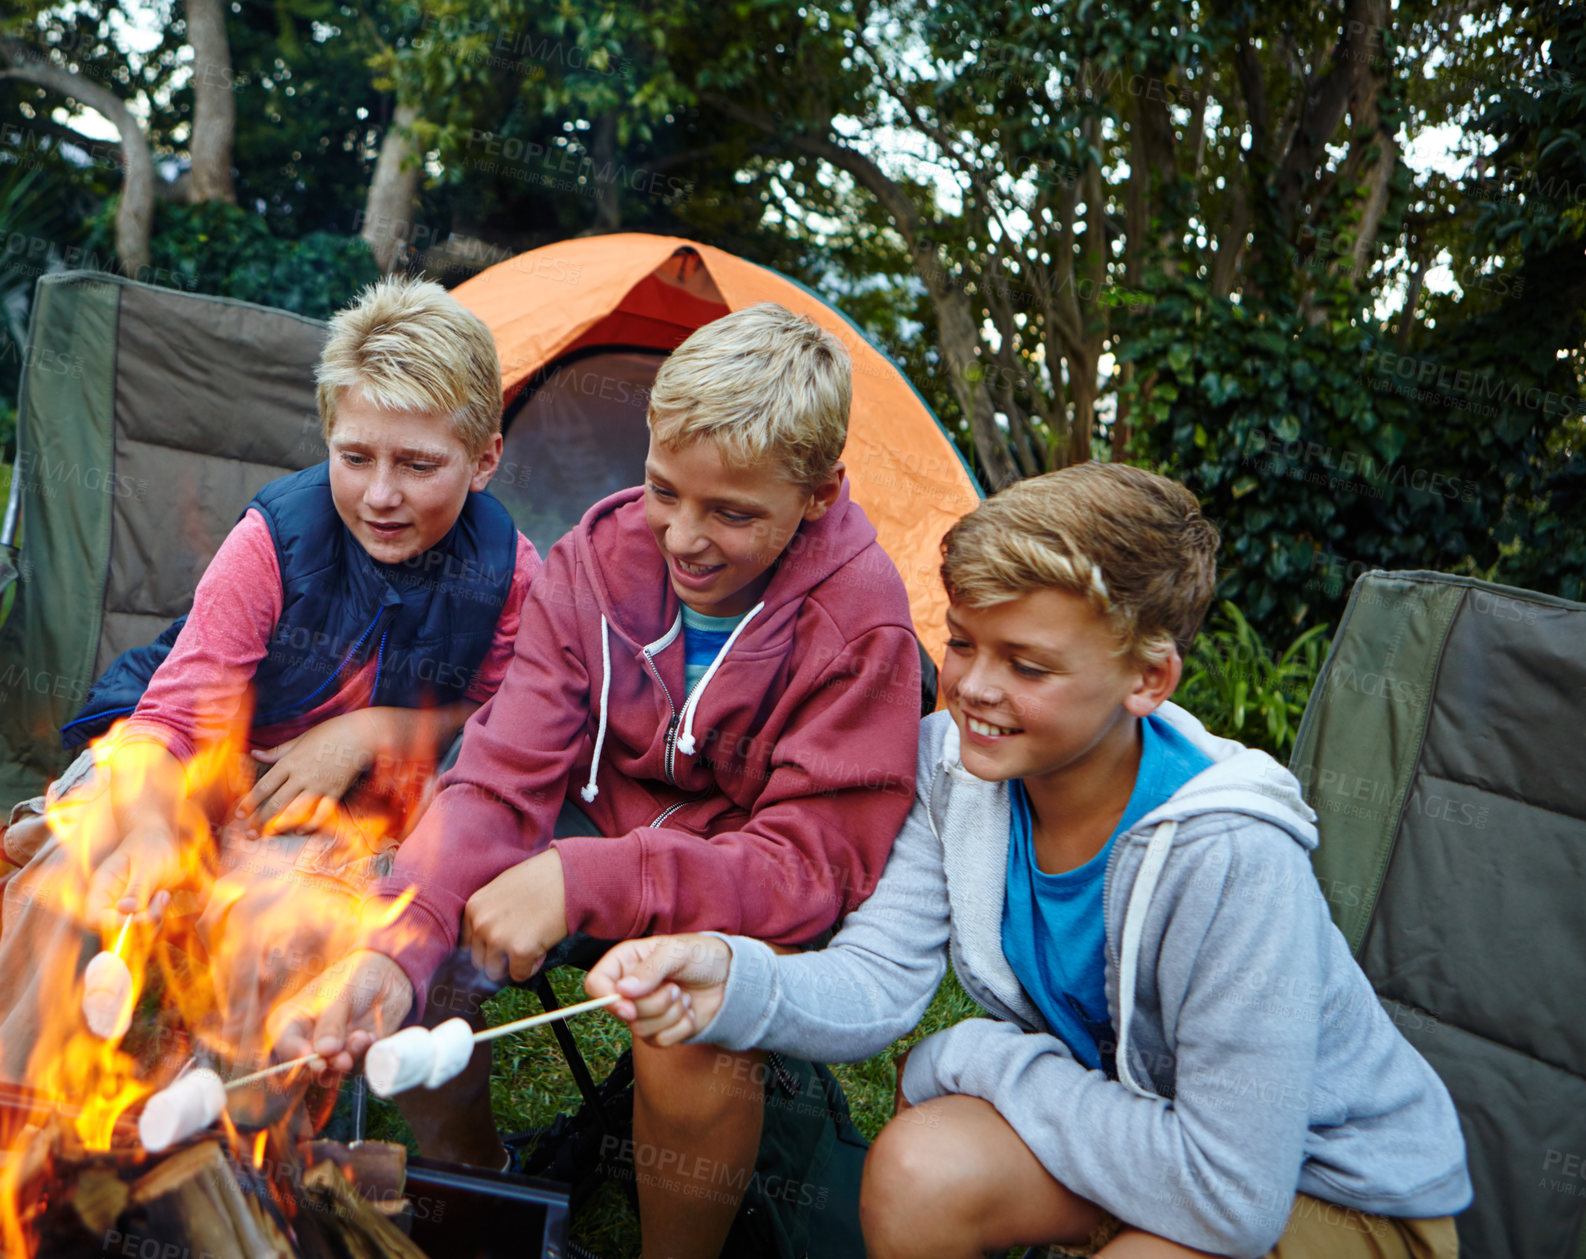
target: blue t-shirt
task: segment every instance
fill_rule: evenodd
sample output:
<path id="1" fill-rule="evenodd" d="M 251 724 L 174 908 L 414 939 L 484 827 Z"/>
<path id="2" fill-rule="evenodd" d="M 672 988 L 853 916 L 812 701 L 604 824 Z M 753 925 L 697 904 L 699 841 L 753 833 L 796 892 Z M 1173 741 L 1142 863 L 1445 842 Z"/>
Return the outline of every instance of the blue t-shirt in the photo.
<path id="1" fill-rule="evenodd" d="M 684 604 L 682 610 L 684 625 L 685 667 L 686 692 L 691 692 L 719 653 L 734 629 L 747 614 L 722 618 L 706 616 L 695 611 Z"/>
<path id="2" fill-rule="evenodd" d="M 1103 848 L 1085 864 L 1061 874 L 1048 874 L 1038 868 L 1033 845 L 1029 802 L 1021 779 L 1009 782 L 1012 811 L 1006 897 L 1002 919 L 1002 949 L 1022 987 L 1078 1061 L 1097 1070 L 1116 1043 L 1105 996 L 1105 959 L 1104 878 L 1115 841 L 1141 818 L 1167 801 L 1180 787 L 1212 764 L 1211 759 L 1166 722 L 1152 714 L 1141 722 L 1142 752 L 1135 785 L 1119 824 Z"/>

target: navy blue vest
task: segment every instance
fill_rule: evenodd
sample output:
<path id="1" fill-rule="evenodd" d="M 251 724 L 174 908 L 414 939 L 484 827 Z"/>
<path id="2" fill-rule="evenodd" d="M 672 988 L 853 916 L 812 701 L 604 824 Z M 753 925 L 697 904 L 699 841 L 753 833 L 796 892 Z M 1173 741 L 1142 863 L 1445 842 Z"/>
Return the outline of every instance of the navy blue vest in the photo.
<path id="1" fill-rule="evenodd" d="M 373 655 L 379 660 L 371 706 L 440 706 L 462 698 L 489 649 L 515 572 L 517 531 L 506 509 L 488 493 L 470 493 L 455 526 L 430 550 L 397 564 L 376 563 L 341 522 L 331 495 L 326 462 L 268 483 L 250 503 L 266 520 L 274 541 L 283 584 L 283 611 L 254 679 L 254 727 L 272 725 L 312 710 Z M 94 685 L 81 712 L 61 730 L 63 745 L 72 749 L 103 733 L 115 720 L 132 712 L 186 620 L 183 616 L 166 629 L 153 644 L 118 655 Z"/>

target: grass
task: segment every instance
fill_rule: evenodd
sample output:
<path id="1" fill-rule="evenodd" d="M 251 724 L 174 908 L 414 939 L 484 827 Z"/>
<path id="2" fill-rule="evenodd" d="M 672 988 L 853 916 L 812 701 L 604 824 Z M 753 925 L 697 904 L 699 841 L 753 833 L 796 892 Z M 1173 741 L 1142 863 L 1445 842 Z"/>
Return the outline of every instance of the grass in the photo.
<path id="1" fill-rule="evenodd" d="M 497 1040 L 491 1099 L 498 1129 L 504 1134 L 545 1126 L 559 1113 L 575 1110 L 582 1100 L 549 1028 Z M 862 1062 L 831 1067 L 843 1086 L 857 1127 L 872 1140 L 891 1116 L 895 1083 L 894 1056 L 934 1031 L 981 1013 L 949 972 L 918 1028 L 884 1052 Z M 622 1188 L 606 1184 L 573 1221 L 571 1238 L 605 1259 L 634 1259 L 639 1253 L 639 1224 Z M 626 1026 L 602 1012 L 570 1021 L 570 1027 L 596 1079 L 602 1079 L 629 1045 Z M 370 1098 L 367 1129 L 369 1138 L 400 1141 L 416 1150 L 409 1128 L 393 1105 Z M 538 1002 L 525 990 L 507 989 L 485 1005 L 492 1025 L 539 1012 Z M 558 1000 L 569 1003 L 584 999 L 581 971 L 565 967 L 550 975 Z"/>

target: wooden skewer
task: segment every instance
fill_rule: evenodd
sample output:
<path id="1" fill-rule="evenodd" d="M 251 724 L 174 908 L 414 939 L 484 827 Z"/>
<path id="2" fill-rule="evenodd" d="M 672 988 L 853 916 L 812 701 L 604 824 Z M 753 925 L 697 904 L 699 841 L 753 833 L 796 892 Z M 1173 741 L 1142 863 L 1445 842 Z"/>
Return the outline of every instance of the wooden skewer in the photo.
<path id="1" fill-rule="evenodd" d="M 111 952 L 119 957 L 124 946 L 132 920 L 133 914 L 125 915 L 117 938 Z"/>
<path id="2" fill-rule="evenodd" d="M 475 1033 L 473 1038 L 476 1044 L 481 1043 L 522 1030 L 568 1018 L 574 1015 L 610 1006 L 621 998 L 614 993 L 604 997 L 590 1000 L 512 1022 Z"/>
<path id="3" fill-rule="evenodd" d="M 478 1044 L 533 1027 L 565 1019 L 575 1015 L 610 1006 L 620 999 L 619 994 L 611 994 L 605 997 L 590 1000 L 512 1022 L 475 1033 L 472 1040 Z M 225 1088 L 229 1091 L 302 1066 L 324 1062 L 319 1054 L 311 1054 L 276 1064 L 272 1066 L 234 1079 L 225 1083 Z"/>
<path id="4" fill-rule="evenodd" d="M 227 1081 L 224 1086 L 227 1091 L 233 1090 L 272 1076 L 290 1071 L 299 1067 L 315 1063 L 323 1063 L 323 1059 L 316 1053 L 314 1053 L 279 1063 L 267 1068 Z"/>

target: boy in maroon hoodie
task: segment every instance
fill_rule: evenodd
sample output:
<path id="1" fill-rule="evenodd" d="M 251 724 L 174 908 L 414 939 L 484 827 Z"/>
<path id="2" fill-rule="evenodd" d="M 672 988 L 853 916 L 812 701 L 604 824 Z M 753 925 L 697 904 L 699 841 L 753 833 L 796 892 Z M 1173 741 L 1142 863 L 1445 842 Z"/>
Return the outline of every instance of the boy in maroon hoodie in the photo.
<path id="1" fill-rule="evenodd" d="M 467 723 L 459 757 L 381 890 L 390 899 L 413 887 L 416 896 L 377 948 L 346 958 L 319 1012 L 283 1011 L 278 1056 L 316 1051 L 342 1070 L 425 1000 L 427 982 L 458 943 L 490 980 L 527 980 L 569 934 L 612 940 L 654 933 L 721 929 L 792 947 L 812 942 L 873 890 L 912 798 L 919 711 L 919 660 L 903 583 L 860 508 L 850 500 L 841 462 L 851 392 L 847 354 L 831 334 L 773 304 L 733 313 L 694 332 L 660 369 L 651 399 L 645 485 L 602 500 L 550 552 L 525 601 L 515 657 L 498 694 Z M 737 1211 L 736 1193 L 698 1194 L 699 1181 L 659 1169 L 713 1166 L 713 1187 L 745 1184 L 759 1141 L 763 1101 L 731 1084 L 715 1048 L 635 1044 L 634 1141 L 662 1152 L 638 1188 L 646 1254 L 715 1256 Z M 499 1166 L 485 1055 L 444 1099 L 408 1094 L 424 1152 Z M 430 1001 L 429 1024 L 457 1013 L 450 983 Z"/>

